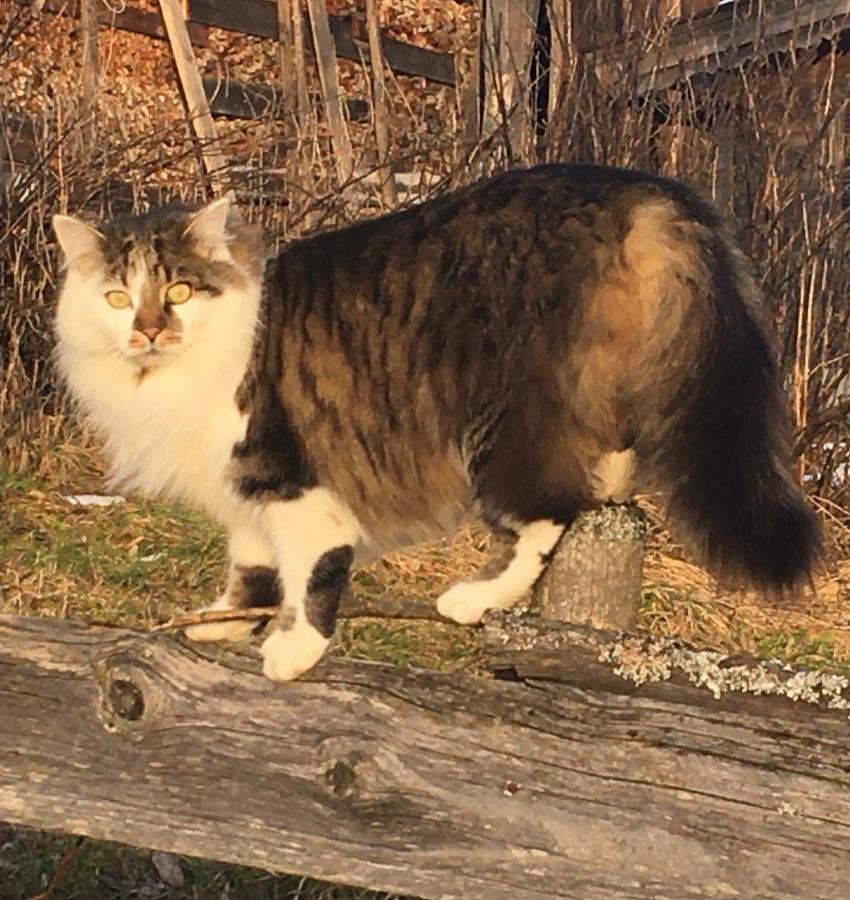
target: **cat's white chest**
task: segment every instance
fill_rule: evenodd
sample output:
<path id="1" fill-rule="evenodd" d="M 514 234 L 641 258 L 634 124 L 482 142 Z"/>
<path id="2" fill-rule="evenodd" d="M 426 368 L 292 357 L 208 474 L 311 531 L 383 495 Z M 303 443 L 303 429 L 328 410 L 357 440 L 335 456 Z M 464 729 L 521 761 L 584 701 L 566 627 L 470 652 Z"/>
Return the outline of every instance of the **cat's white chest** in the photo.
<path id="1" fill-rule="evenodd" d="M 106 450 L 112 464 L 113 480 L 119 488 L 188 502 L 220 518 L 224 508 L 234 501 L 227 473 L 234 445 L 244 438 L 247 420 L 237 407 L 235 396 L 239 381 L 237 374 L 178 365 L 153 371 L 140 380 L 136 377 L 100 381 L 98 397 L 90 410 L 92 417 L 107 434 Z"/>

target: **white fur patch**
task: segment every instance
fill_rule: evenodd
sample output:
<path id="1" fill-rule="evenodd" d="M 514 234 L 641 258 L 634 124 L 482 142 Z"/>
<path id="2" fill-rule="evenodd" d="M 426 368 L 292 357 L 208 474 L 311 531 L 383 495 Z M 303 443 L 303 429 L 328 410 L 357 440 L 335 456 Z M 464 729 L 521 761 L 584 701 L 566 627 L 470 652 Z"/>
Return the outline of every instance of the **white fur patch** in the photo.
<path id="1" fill-rule="evenodd" d="M 292 618 L 283 628 L 275 627 L 260 649 L 264 658 L 264 673 L 275 681 L 289 681 L 311 668 L 321 657 L 330 642 L 307 621 L 305 604 L 308 584 L 317 562 L 329 550 L 343 546 L 355 547 L 363 535 L 359 523 L 349 508 L 324 487 L 308 490 L 297 500 L 271 503 L 264 510 L 263 521 L 273 545 L 284 590 L 284 604 L 283 619 Z"/>
<path id="2" fill-rule="evenodd" d="M 273 545 L 288 606 L 303 603 L 308 583 L 316 562 L 326 551 L 342 546 L 356 546 L 363 533 L 357 520 L 349 508 L 327 489 L 319 487 L 307 491 L 296 500 L 269 503 L 263 511 L 262 520 L 266 531 Z"/>
<path id="3" fill-rule="evenodd" d="M 612 501 L 616 503 L 623 503 L 631 497 L 635 484 L 636 456 L 632 450 L 624 450 L 606 454 L 599 461 L 592 474 L 592 488 L 595 498 L 602 502 Z"/>
<path id="4" fill-rule="evenodd" d="M 540 520 L 521 527 L 514 549 L 514 557 L 504 571 L 494 578 L 475 581 L 459 582 L 442 594 L 437 601 L 437 608 L 441 615 L 461 624 L 477 624 L 488 609 L 508 609 L 516 603 L 530 590 L 544 569 L 543 559 L 553 548 L 563 533 L 565 527 L 549 520 Z"/>
<path id="5" fill-rule="evenodd" d="M 115 310 L 105 301 L 105 292 L 113 287 L 96 275 L 88 275 L 70 268 L 57 307 L 56 325 L 59 367 L 91 423 L 106 434 L 106 452 L 112 464 L 112 482 L 122 489 L 185 500 L 202 508 L 226 524 L 232 519 L 238 502 L 225 477 L 234 444 L 243 439 L 246 423 L 236 406 L 235 395 L 249 364 L 260 297 L 259 283 L 244 291 L 229 290 L 214 298 L 194 298 L 180 308 L 184 339 L 153 360 L 147 373 L 141 374 L 145 363 L 129 345 L 134 309 Z M 141 290 L 142 275 L 135 265 L 127 288 L 135 303 Z"/>
<path id="6" fill-rule="evenodd" d="M 263 643 L 261 647 L 263 658 L 263 672 L 270 679 L 282 682 L 290 681 L 312 668 L 321 658 L 330 642 L 306 622 L 299 622 L 290 630 L 275 629 Z"/>

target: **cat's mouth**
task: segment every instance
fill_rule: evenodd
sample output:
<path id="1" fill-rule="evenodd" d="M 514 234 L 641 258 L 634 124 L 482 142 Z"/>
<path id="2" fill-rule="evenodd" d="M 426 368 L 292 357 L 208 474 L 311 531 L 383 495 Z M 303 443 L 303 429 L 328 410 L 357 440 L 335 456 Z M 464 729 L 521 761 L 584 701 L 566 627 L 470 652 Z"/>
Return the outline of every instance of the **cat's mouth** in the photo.
<path id="1" fill-rule="evenodd" d="M 165 361 L 182 342 L 181 336 L 172 332 L 163 332 L 152 340 L 142 333 L 134 333 L 127 344 L 127 353 L 143 370 L 158 365 Z"/>

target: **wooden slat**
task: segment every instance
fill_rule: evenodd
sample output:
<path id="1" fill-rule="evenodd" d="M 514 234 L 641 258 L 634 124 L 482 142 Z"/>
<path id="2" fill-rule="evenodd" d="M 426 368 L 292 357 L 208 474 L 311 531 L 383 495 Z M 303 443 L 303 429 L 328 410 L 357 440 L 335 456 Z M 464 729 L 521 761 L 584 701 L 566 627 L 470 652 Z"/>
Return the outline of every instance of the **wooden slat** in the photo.
<path id="1" fill-rule="evenodd" d="M 82 39 L 81 82 L 81 97 L 83 121 L 83 132 L 90 148 L 96 132 L 97 122 L 98 66 L 98 37 L 97 0 L 80 0 L 80 30 Z"/>
<path id="2" fill-rule="evenodd" d="M 284 112 L 290 115 L 295 113 L 297 108 L 296 77 L 293 54 L 293 34 L 291 8 L 293 0 L 277 0 L 278 50 L 282 94 L 281 102 Z M 301 0 L 294 0 L 297 4 Z"/>
<path id="3" fill-rule="evenodd" d="M 757 53 L 763 55 L 790 47 L 815 47 L 821 40 L 831 38 L 850 26 L 850 0 L 811 0 L 803 4 L 798 0 L 763 0 L 757 3 L 740 2 L 725 4 L 706 14 L 683 20 L 672 26 L 669 36 L 657 52 L 647 54 L 640 62 L 638 69 L 640 88 L 663 89 L 683 77 L 699 72 L 712 72 L 720 67 L 733 68 Z M 626 51 L 614 45 L 595 53 L 600 73 L 610 67 L 606 61 Z"/>
<path id="4" fill-rule="evenodd" d="M 281 91 L 273 86 L 259 83 L 237 81 L 233 79 L 221 80 L 215 76 L 202 76 L 202 84 L 213 115 L 237 119 L 247 119 L 272 118 L 281 120 L 289 115 Z M 369 117 L 369 103 L 361 98 L 346 98 L 345 102 L 348 118 L 354 121 L 366 121 Z"/>
<path id="5" fill-rule="evenodd" d="M 483 54 L 485 81 L 483 129 L 486 134 L 498 128 L 504 128 L 502 144 L 520 160 L 528 160 L 533 139 L 530 103 L 529 71 L 540 0 L 486 0 L 485 6 Z"/>
<path id="6" fill-rule="evenodd" d="M 343 110 L 338 74 L 338 66 L 334 42 L 330 31 L 325 0 L 308 0 L 307 4 L 323 97 L 324 109 L 330 131 L 334 152 L 334 160 L 339 184 L 345 184 L 353 173 L 353 157 Z"/>
<path id="7" fill-rule="evenodd" d="M 97 18 L 100 25 L 140 34 L 157 39 L 168 39 L 160 15 L 132 7 L 107 6 L 100 0 Z M 79 13 L 79 2 L 75 0 L 44 0 L 42 7 L 44 11 L 53 14 L 60 14 L 76 17 Z M 208 46 L 208 30 L 205 26 L 195 23 L 188 23 L 188 30 L 191 42 L 194 46 L 203 47 Z M 33 0 L 17 0 L 22 6 L 33 6 Z"/>
<path id="8" fill-rule="evenodd" d="M 530 900 L 560 898 L 845 898 L 850 880 L 850 731 L 846 711 L 821 709 L 785 699 L 742 695 L 715 700 L 707 690 L 670 684 L 637 686 L 618 677 L 596 651 L 549 653 L 550 661 L 563 663 L 574 683 L 514 683 L 334 659 L 292 684 L 272 684 L 261 676 L 255 650 L 221 650 L 120 629 L 86 628 L 66 622 L 0 616 L 0 820 L 319 878 L 412 896 Z M 534 669 L 515 651 L 510 666 Z"/>
<path id="9" fill-rule="evenodd" d="M 178 0 L 159 0 L 160 7 L 178 74 L 190 124 L 199 140 L 203 163 L 214 191 L 218 194 L 222 188 L 221 177 L 226 165 L 209 108 L 198 68 L 194 56 L 180 5 Z"/>
<path id="10" fill-rule="evenodd" d="M 366 0 L 366 8 L 372 87 L 372 98 L 374 117 L 374 126 L 379 165 L 383 167 L 378 174 L 384 202 L 390 208 L 394 208 L 399 202 L 389 155 L 389 136 L 387 120 L 387 98 L 380 35 L 378 0 Z"/>
<path id="11" fill-rule="evenodd" d="M 272 39 L 277 39 L 277 16 L 275 4 L 266 0 L 239 0 L 238 4 L 226 0 L 189 0 L 190 20 L 206 25 Z M 450 85 L 455 83 L 454 60 L 452 54 L 440 53 L 392 39 L 384 35 L 382 39 L 382 47 L 387 65 L 398 73 L 423 77 L 429 80 Z M 339 57 L 357 61 L 361 60 L 361 49 L 352 34 L 350 21 L 343 17 L 329 15 L 329 23 Z"/>
<path id="12" fill-rule="evenodd" d="M 301 127 L 304 128 L 304 122 L 310 111 L 310 102 L 306 83 L 305 34 L 303 11 L 300 2 L 293 2 L 291 6 L 293 37 L 293 62 L 296 74 L 297 106 L 297 111 Z"/>

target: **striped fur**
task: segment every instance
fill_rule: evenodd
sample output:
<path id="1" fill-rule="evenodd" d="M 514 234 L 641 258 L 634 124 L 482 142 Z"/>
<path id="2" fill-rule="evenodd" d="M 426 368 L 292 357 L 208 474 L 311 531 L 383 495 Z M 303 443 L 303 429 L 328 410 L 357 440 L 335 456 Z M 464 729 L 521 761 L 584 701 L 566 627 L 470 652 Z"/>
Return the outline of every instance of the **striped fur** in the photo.
<path id="1" fill-rule="evenodd" d="M 215 204 L 198 212 L 167 210 L 93 230 L 72 219 L 57 224 L 69 264 L 57 318 L 60 359 L 70 386 L 92 419 L 104 429 L 119 477 L 138 490 L 171 493 L 203 507 L 264 551 L 233 565 L 278 571 L 285 597 L 278 630 L 267 641 L 267 672 L 283 680 L 310 666 L 325 643 L 353 553 L 362 558 L 449 532 L 466 516 L 478 515 L 515 536 L 516 553 L 500 572 L 447 594 L 440 607 L 462 621 L 476 620 L 488 605 L 510 606 L 537 578 L 554 541 L 580 510 L 609 499 L 624 500 L 634 486 L 661 491 L 672 514 L 718 573 L 781 592 L 806 579 L 818 550 L 818 529 L 789 469 L 789 418 L 750 269 L 711 208 L 680 183 L 628 171 L 589 166 L 548 166 L 504 174 L 401 212 L 295 242 L 262 268 L 256 237 Z M 109 283 L 130 286 L 140 305 L 158 315 L 183 316 L 183 310 L 157 309 L 158 287 L 177 268 L 198 282 L 196 307 L 175 327 L 182 338 L 155 367 L 122 350 L 140 312 L 119 323 L 98 299 Z M 224 603 L 243 603 L 236 588 Z M 118 415 L 137 404 L 145 412 Z"/>

